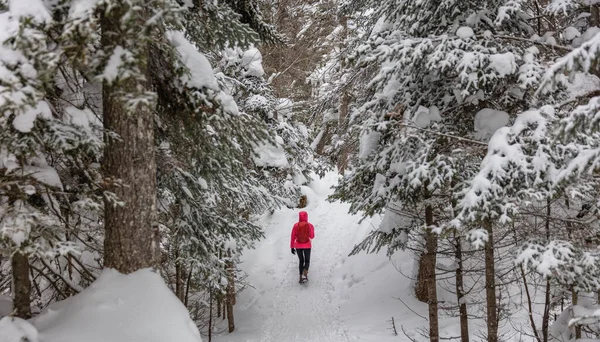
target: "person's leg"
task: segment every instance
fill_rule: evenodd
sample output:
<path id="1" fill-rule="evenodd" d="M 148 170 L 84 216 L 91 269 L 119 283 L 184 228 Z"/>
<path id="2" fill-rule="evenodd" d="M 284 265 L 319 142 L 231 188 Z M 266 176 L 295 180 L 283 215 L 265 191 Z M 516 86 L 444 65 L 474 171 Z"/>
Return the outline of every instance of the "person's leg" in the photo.
<path id="1" fill-rule="evenodd" d="M 296 253 L 299 259 L 299 274 L 302 275 L 303 267 L 304 269 L 304 264 L 305 260 L 304 259 L 304 255 L 302 251 L 304 250 L 300 249 L 296 249 Z"/>
<path id="2" fill-rule="evenodd" d="M 308 271 L 310 264 L 310 260 L 311 250 L 309 247 L 308 249 L 304 249 L 304 269 Z"/>

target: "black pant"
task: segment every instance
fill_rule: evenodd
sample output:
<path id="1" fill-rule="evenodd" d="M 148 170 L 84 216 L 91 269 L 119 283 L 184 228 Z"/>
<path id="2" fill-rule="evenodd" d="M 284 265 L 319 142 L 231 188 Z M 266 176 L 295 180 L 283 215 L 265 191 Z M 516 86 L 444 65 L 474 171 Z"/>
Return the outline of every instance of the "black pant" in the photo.
<path id="1" fill-rule="evenodd" d="M 299 259 L 299 272 L 301 276 L 304 269 L 308 270 L 309 269 L 310 259 L 311 249 L 309 248 L 307 249 L 296 249 L 297 254 Z"/>

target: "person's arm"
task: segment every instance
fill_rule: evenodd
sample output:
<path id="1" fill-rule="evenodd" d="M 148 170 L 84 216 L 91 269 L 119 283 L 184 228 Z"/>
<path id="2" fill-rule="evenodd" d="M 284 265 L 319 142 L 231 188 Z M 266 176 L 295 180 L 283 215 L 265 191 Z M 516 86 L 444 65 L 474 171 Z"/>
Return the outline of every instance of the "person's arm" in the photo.
<path id="1" fill-rule="evenodd" d="M 314 233 L 314 226 L 311 224 L 309 224 L 310 229 L 309 234 L 309 236 L 311 240 L 314 239 L 315 234 Z"/>
<path id="2" fill-rule="evenodd" d="M 296 233 L 297 225 L 296 223 L 293 227 L 291 234 L 290 244 L 290 248 L 294 249 L 294 243 L 296 239 Z"/>

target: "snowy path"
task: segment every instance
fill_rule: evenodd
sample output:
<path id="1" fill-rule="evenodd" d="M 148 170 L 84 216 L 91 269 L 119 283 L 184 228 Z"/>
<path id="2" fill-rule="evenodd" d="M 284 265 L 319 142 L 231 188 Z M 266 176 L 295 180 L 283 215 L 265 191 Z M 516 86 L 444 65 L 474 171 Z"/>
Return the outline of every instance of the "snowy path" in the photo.
<path id="1" fill-rule="evenodd" d="M 371 230 L 379 226 L 380 217 L 366 220 L 359 224 L 360 217 L 348 214 L 349 204 L 330 203 L 325 200 L 331 192 L 330 186 L 336 183 L 337 177 L 336 173 L 329 173 L 322 179 L 315 180 L 310 186 L 303 188 L 309 200 L 307 209 L 309 220 L 315 227 L 308 284 L 298 284 L 298 257 L 291 254 L 289 246 L 291 228 L 298 219 L 298 209 L 278 209 L 273 215 L 265 215 L 258 223 L 263 227 L 266 237 L 256 245 L 256 249 L 245 252 L 240 266 L 248 275 L 247 281 L 253 285 L 240 293 L 235 309 L 236 329 L 232 334 L 224 332 L 212 340 L 220 342 L 411 342 L 409 338 L 392 334 L 390 318 L 395 318 L 399 328 L 404 327 L 415 339 L 420 336 L 412 330 L 426 328 L 427 306 L 417 301 L 412 294 L 410 281 L 398 269 L 409 275 L 414 266 L 414 262 L 408 253 L 397 252 L 392 263 L 384 252 L 375 255 L 362 253 L 357 256 L 347 257 L 354 245 L 366 237 Z M 439 323 L 445 336 L 457 336 L 457 320 L 445 320 Z M 411 310 L 407 310 L 396 298 L 411 306 Z M 226 321 L 220 321 L 221 331 L 225 331 Z M 414 315 L 415 309 L 421 315 Z"/>
<path id="2" fill-rule="evenodd" d="M 340 293 L 336 290 L 337 274 L 352 245 L 348 224 L 356 224 L 358 217 L 336 217 L 336 213 L 347 212 L 348 206 L 337 203 L 329 203 L 324 200 L 328 191 L 326 186 L 321 193 L 312 193 L 309 188 L 309 204 L 306 210 L 309 215 L 309 220 L 315 227 L 315 237 L 311 254 L 311 264 L 308 284 L 298 284 L 297 257 L 291 254 L 289 247 L 289 240 L 292 225 L 297 221 L 298 210 L 281 210 L 269 217 L 265 227 L 266 238 L 258 244 L 256 250 L 246 252 L 242 267 L 249 275 L 249 281 L 256 287 L 241 293 L 236 314 L 237 327 L 235 334 L 219 336 L 218 341 L 327 341 L 338 342 L 355 341 L 347 335 L 347 328 L 339 316 L 340 306 Z"/>

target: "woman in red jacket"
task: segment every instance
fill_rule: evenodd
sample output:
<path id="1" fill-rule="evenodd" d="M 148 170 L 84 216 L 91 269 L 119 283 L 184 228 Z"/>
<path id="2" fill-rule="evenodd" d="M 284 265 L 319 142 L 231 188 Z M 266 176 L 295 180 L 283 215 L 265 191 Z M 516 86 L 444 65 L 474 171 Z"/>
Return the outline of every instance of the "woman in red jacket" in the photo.
<path id="1" fill-rule="evenodd" d="M 300 273 L 299 282 L 302 283 L 308 280 L 307 276 L 310 262 L 311 244 L 311 240 L 314 239 L 314 226 L 308 222 L 308 213 L 302 210 L 299 214 L 299 221 L 294 225 L 292 230 L 290 246 L 292 254 L 297 254 L 299 259 L 299 275 Z"/>

